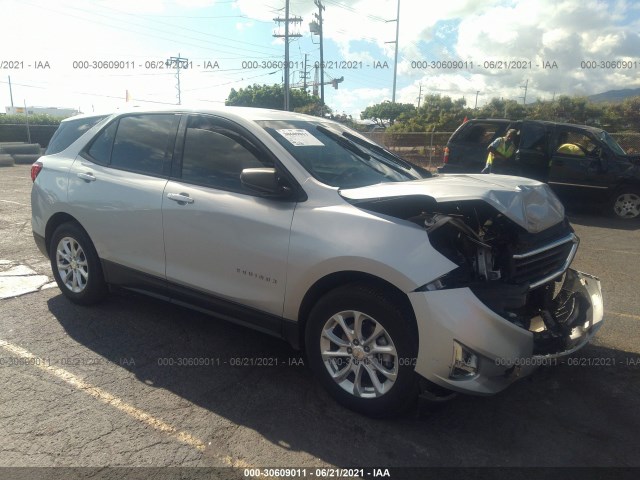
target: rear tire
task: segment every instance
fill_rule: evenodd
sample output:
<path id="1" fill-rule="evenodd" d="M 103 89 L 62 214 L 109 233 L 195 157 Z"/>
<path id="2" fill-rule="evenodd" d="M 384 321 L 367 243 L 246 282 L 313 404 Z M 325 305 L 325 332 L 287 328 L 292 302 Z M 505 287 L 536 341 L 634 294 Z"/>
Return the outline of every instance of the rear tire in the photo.
<path id="1" fill-rule="evenodd" d="M 364 283 L 354 283 L 331 291 L 321 298 L 311 311 L 305 332 L 306 350 L 310 365 L 322 384 L 336 401 L 352 410 L 373 417 L 383 417 L 395 415 L 405 410 L 418 399 L 418 377 L 414 370 L 418 347 L 417 329 L 412 312 L 407 311 L 393 294 L 384 289 Z"/>
<path id="2" fill-rule="evenodd" d="M 613 195 L 610 201 L 609 210 L 610 214 L 615 218 L 623 220 L 631 220 L 640 218 L 640 189 L 633 187 L 626 187 L 619 190 Z"/>
<path id="3" fill-rule="evenodd" d="M 97 303 L 103 299 L 108 292 L 100 261 L 90 238 L 80 226 L 74 223 L 64 223 L 57 227 L 51 238 L 49 253 L 53 275 L 62 293 L 74 303 L 82 305 L 89 305 Z"/>

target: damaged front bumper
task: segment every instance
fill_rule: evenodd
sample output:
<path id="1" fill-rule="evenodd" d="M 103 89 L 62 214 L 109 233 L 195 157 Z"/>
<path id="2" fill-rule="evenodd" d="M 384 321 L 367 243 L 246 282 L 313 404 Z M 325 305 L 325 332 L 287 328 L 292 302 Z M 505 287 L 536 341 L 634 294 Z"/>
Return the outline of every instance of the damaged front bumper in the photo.
<path id="1" fill-rule="evenodd" d="M 419 339 L 419 352 L 416 362 L 416 372 L 439 386 L 462 393 L 491 394 L 497 393 L 514 381 L 531 373 L 539 366 L 553 364 L 555 359 L 573 353 L 586 345 L 603 324 L 603 304 L 600 282 L 596 277 L 568 268 L 557 302 L 557 309 L 552 313 L 543 310 L 532 321 L 528 329 L 511 322 L 488 307 L 468 287 L 426 291 L 418 291 L 408 294 L 418 321 Z"/>

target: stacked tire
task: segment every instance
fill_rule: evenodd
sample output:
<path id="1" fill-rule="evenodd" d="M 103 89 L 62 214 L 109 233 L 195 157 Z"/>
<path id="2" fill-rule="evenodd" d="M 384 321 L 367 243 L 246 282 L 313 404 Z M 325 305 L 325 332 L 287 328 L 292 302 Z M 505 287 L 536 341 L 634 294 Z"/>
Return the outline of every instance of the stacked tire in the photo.
<path id="1" fill-rule="evenodd" d="M 31 164 L 38 160 L 42 154 L 41 148 L 39 144 L 31 144 L 10 142 L 0 144 L 0 167 L 7 166 L 12 166 L 16 164 Z"/>

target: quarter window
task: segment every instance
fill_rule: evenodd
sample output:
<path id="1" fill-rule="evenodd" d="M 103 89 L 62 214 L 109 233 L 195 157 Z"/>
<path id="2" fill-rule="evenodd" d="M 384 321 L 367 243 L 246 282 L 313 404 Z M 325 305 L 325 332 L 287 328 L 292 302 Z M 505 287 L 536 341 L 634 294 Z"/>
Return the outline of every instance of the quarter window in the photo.
<path id="1" fill-rule="evenodd" d="M 237 132 L 229 129 L 212 118 L 194 116 L 189 119 L 186 131 L 182 167 L 182 179 L 187 182 L 228 190 L 243 191 L 240 179 L 241 171 L 246 168 L 252 168 L 273 167 L 272 162 L 260 160 L 258 151 Z"/>
<path id="2" fill-rule="evenodd" d="M 113 122 L 98 135 L 92 143 L 88 151 L 89 156 L 98 164 L 106 165 L 109 163 L 114 140 L 117 128 L 117 122 Z"/>

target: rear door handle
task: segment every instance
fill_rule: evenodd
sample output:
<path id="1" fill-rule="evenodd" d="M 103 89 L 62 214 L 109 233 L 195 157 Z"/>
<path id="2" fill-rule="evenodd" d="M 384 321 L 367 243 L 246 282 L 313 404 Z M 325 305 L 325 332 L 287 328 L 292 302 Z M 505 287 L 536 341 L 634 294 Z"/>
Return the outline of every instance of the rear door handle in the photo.
<path id="1" fill-rule="evenodd" d="M 182 205 L 194 203 L 194 199 L 190 198 L 188 194 L 186 193 L 169 193 L 167 196 L 169 199 L 177 202 Z"/>
<path id="2" fill-rule="evenodd" d="M 82 179 L 88 182 L 91 182 L 96 181 L 96 177 L 91 173 L 89 172 L 87 173 L 77 173 L 77 177 Z"/>

